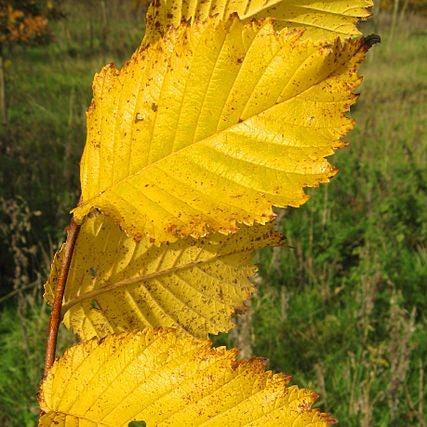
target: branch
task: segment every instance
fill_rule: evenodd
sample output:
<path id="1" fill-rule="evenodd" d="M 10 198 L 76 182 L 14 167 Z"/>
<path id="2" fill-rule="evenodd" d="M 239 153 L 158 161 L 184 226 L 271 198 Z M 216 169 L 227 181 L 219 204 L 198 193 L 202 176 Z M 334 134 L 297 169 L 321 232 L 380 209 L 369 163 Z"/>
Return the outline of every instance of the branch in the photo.
<path id="1" fill-rule="evenodd" d="M 39 284 L 39 281 L 35 281 L 21 288 L 17 289 L 16 289 L 5 295 L 0 298 L 0 304 L 9 299 L 13 297 L 20 292 L 34 287 Z"/>
<path id="2" fill-rule="evenodd" d="M 64 292 L 67 279 L 76 241 L 80 228 L 81 227 L 72 220 L 70 224 L 67 228 L 67 239 L 65 245 L 61 268 L 59 272 L 56 286 L 54 300 L 50 317 L 49 322 L 44 369 L 44 376 L 46 376 L 48 371 L 53 364 L 55 359 L 56 348 L 58 331 L 61 319 L 61 310 Z"/>

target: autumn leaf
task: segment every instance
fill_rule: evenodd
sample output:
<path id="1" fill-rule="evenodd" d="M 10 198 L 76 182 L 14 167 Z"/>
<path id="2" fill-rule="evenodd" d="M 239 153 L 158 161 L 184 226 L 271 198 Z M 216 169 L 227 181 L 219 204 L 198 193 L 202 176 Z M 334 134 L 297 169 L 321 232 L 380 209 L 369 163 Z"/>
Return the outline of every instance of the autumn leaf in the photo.
<path id="1" fill-rule="evenodd" d="M 42 384 L 40 395 L 40 406 L 45 413 L 41 418 L 39 426 L 85 425 L 90 426 L 127 426 L 130 421 L 144 421 L 149 426 L 269 426 L 318 427 L 331 425 L 333 421 L 331 417 L 311 408 L 317 396 L 311 391 L 288 385 L 290 377 L 265 370 L 264 361 L 259 359 L 237 362 L 235 350 L 227 350 L 223 347 L 211 349 L 209 341 L 197 340 L 173 330 L 149 330 L 141 332 L 109 336 L 103 341 L 94 340 L 72 347 L 53 366 Z"/>
<path id="2" fill-rule="evenodd" d="M 152 2 L 147 12 L 145 43 L 151 43 L 166 32 L 171 27 L 177 27 L 184 21 L 192 23 L 196 21 L 204 21 L 210 17 L 214 18 L 219 21 L 228 19 L 235 12 L 241 19 L 256 18 L 274 18 L 276 28 L 291 27 L 301 27 L 306 29 L 304 36 L 311 39 L 332 40 L 339 36 L 343 38 L 360 35 L 356 25 L 360 19 L 365 19 L 370 16 L 369 8 L 373 6 L 373 0 L 330 0 L 326 1 L 310 0 L 235 0 L 231 1 L 223 0 L 185 0 L 177 2 L 176 0 L 160 0 Z"/>
<path id="3" fill-rule="evenodd" d="M 215 231 L 226 233 L 235 232 L 240 224 L 266 223 L 274 217 L 272 206 L 299 206 L 308 199 L 302 188 L 313 187 L 327 180 L 337 172 L 324 158 L 343 145 L 341 139 L 353 126 L 353 121 L 344 115 L 358 97 L 352 93 L 360 82 L 356 69 L 368 49 L 363 40 L 339 41 L 326 45 L 300 40 L 301 31 L 283 31 L 277 34 L 270 22 L 243 24 L 236 18 L 231 23 L 215 25 L 211 22 L 201 25 L 183 26 L 171 32 L 147 49 L 137 51 L 132 58 L 120 71 L 111 65 L 104 68 L 94 79 L 94 99 L 88 114 L 88 134 L 81 165 L 82 200 L 74 212 L 75 220 L 80 223 L 91 210 L 98 209 L 110 216 L 130 235 L 139 240 L 145 235 L 157 242 L 174 241 L 177 237 L 190 235 L 196 238 Z"/>
<path id="4" fill-rule="evenodd" d="M 63 305 L 64 323 L 82 338 L 103 337 L 114 332 L 160 326 L 181 328 L 198 337 L 206 337 L 208 333 L 228 332 L 233 326 L 231 317 L 253 293 L 254 287 L 248 279 L 257 271 L 252 262 L 253 251 L 268 245 L 278 245 L 281 241 L 281 235 L 274 231 L 272 226 L 256 226 L 252 228 L 244 228 L 234 235 L 228 236 L 216 234 L 209 238 L 197 240 L 186 238 L 169 245 L 153 246 L 147 238 L 137 242 L 126 236 L 112 220 L 99 214 L 87 219 L 81 228 L 76 244 L 66 286 Z M 61 263 L 62 250 L 55 258 L 46 288 L 46 297 L 51 302 L 57 278 L 58 267 Z"/>
<path id="5" fill-rule="evenodd" d="M 27 11 L 28 15 L 22 10 L 14 8 L 14 5 L 3 1 L 0 5 L 0 43 L 11 42 L 21 42 L 25 43 L 48 34 L 48 21 L 46 17 L 41 15 L 33 15 L 30 10 Z"/>

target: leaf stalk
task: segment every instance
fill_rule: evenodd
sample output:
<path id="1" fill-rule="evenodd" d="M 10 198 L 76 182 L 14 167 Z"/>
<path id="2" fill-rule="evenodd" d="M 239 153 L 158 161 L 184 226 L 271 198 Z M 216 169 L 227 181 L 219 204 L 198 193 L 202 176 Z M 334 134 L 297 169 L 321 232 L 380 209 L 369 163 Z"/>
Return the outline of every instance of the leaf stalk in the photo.
<path id="1" fill-rule="evenodd" d="M 67 232 L 67 237 L 64 250 L 64 254 L 58 276 L 52 308 L 51 314 L 49 319 L 48 334 L 46 349 L 44 369 L 44 377 L 47 375 L 48 371 L 53 364 L 55 359 L 58 331 L 61 319 L 61 311 L 64 293 L 70 267 L 75 245 L 80 228 L 80 226 L 72 219 L 66 230 Z"/>

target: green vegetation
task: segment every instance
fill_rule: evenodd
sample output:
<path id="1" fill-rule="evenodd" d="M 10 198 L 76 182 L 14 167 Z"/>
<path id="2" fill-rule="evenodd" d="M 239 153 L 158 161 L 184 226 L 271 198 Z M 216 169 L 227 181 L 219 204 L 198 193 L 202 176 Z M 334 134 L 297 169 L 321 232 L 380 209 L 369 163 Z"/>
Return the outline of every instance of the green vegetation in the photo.
<path id="1" fill-rule="evenodd" d="M 425 101 L 427 84 L 426 19 L 409 15 L 399 23 L 390 41 L 390 17 L 383 15 L 371 25 L 383 36 L 383 44 L 372 51 L 364 69 L 365 81 L 360 101 L 353 113 L 358 125 L 348 139 L 351 144 L 332 160 L 341 171 L 331 184 L 315 191 L 311 200 L 302 209 L 285 211 L 280 225 L 287 238 L 287 247 L 266 251 L 260 255 L 261 270 L 259 292 L 252 304 L 252 316 L 241 318 L 239 345 L 269 359 L 271 368 L 291 373 L 297 383 L 319 390 L 322 408 L 332 412 L 344 426 L 425 426 L 427 338 L 427 299 L 425 289 L 427 281 L 427 227 Z M 105 63 L 113 60 L 119 64 L 134 50 L 143 34 L 142 12 L 134 13 L 129 2 L 113 1 L 104 14 L 84 1 L 65 2 L 66 19 L 52 25 L 57 40 L 53 45 L 14 50 L 6 71 L 9 100 L 10 126 L 0 130 L 0 250 L 1 298 L 15 292 L 10 298 L 0 300 L 0 426 L 33 426 L 37 416 L 35 396 L 41 372 L 48 309 L 41 302 L 41 284 L 46 276 L 50 255 L 63 237 L 57 232 L 69 222 L 66 213 L 78 197 L 78 163 L 85 137 L 84 112 L 90 101 L 92 75 Z M 222 336 L 217 341 L 231 345 L 235 337 Z M 62 348 L 72 338 L 67 334 L 62 334 Z"/>

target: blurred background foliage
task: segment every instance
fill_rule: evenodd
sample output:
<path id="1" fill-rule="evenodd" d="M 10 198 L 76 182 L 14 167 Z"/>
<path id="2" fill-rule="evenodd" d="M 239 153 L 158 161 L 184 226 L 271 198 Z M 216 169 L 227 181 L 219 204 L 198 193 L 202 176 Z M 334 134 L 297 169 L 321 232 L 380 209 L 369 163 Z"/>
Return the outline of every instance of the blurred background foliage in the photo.
<path id="1" fill-rule="evenodd" d="M 33 42 L 38 43 L 49 40 L 52 35 L 47 22 L 63 17 L 60 7 L 61 5 L 61 0 L 3 0 L 0 4 L 0 43 L 4 45 L 16 43 L 28 43 Z"/>
<path id="2" fill-rule="evenodd" d="M 384 42 L 371 51 L 362 72 L 365 76 L 360 101 L 352 113 L 358 124 L 347 140 L 351 144 L 332 159 L 341 172 L 328 186 L 312 191 L 312 198 L 304 207 L 280 212 L 280 227 L 288 238 L 286 247 L 267 250 L 259 255 L 258 295 L 253 299 L 248 314 L 240 316 L 237 332 L 214 339 L 217 344 L 238 345 L 246 356 L 253 354 L 267 357 L 271 368 L 293 374 L 296 383 L 315 389 L 321 394 L 319 405 L 334 414 L 344 426 L 426 426 L 427 296 L 427 244 L 426 147 L 427 32 L 426 1 L 390 0 L 375 4 L 376 17 L 363 27 L 364 33 L 375 32 L 382 36 Z M 69 220 L 67 213 L 77 200 L 79 191 L 78 164 L 85 138 L 85 111 L 90 102 L 92 75 L 110 60 L 122 64 L 139 44 L 144 30 L 144 6 L 133 0 L 63 0 L 54 3 L 47 1 L 35 14 L 41 13 L 48 21 L 49 40 L 2 44 L 8 120 L 0 129 L 0 426 L 35 426 L 38 411 L 35 398 L 41 373 L 48 310 L 41 298 L 41 288 L 48 271 L 52 254 L 64 237 L 64 228 Z M 72 337 L 62 330 L 60 348 L 70 345 Z M 15 1 L 15 6 L 36 3 L 32 1 Z"/>

